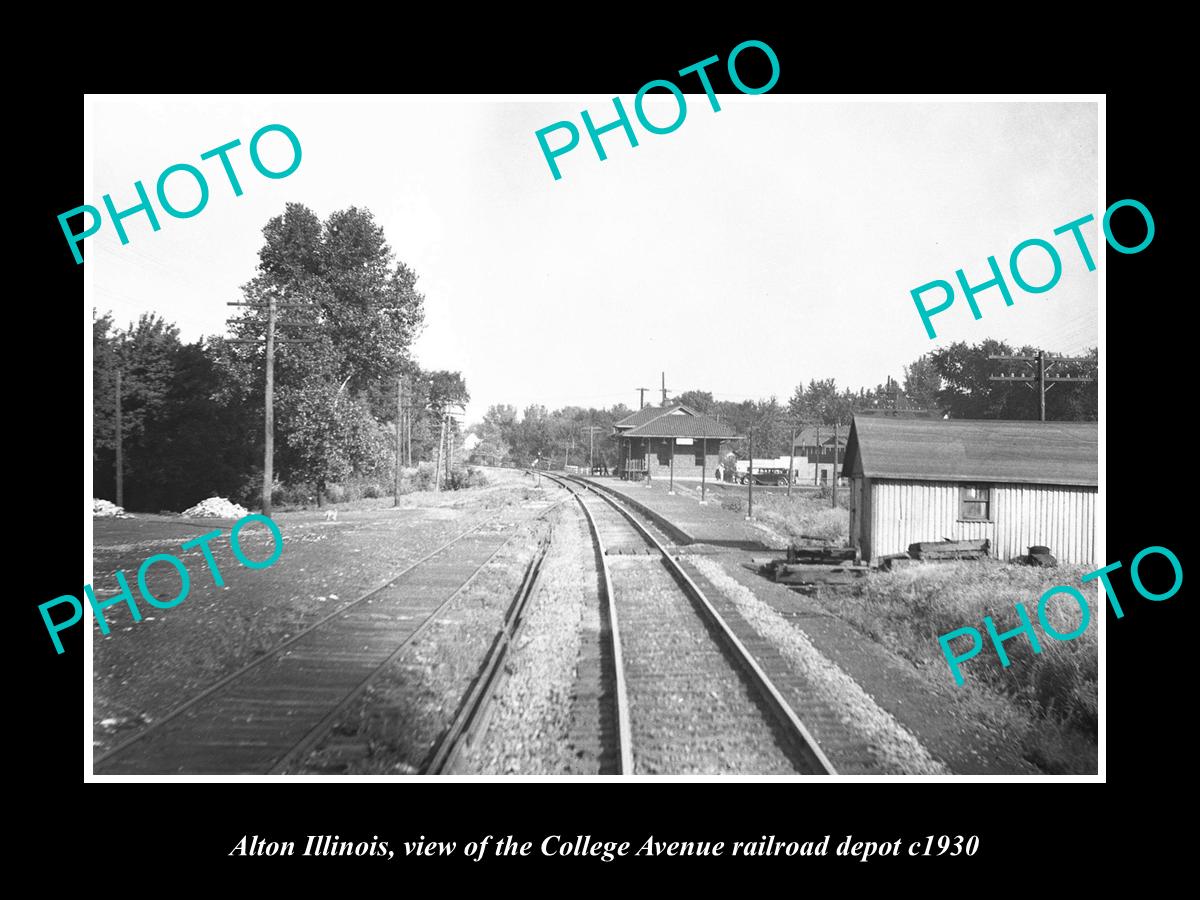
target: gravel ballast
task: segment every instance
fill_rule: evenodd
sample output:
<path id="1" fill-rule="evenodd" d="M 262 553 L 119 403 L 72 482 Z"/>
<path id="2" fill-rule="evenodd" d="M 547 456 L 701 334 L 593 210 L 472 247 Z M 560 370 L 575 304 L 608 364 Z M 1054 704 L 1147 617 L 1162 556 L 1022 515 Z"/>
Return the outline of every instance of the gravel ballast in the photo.
<path id="1" fill-rule="evenodd" d="M 489 725 L 481 739 L 464 753 L 464 770 L 489 775 L 524 774 L 581 774 L 596 765 L 587 765 L 586 754 L 571 746 L 572 697 L 581 642 L 581 625 L 585 610 L 585 573 L 592 569 L 586 554 L 591 542 L 576 505 L 564 506 L 555 514 L 553 540 L 542 567 L 540 582 L 526 612 L 526 621 L 518 643 L 511 648 L 506 663 L 507 677 L 494 700 Z"/>
<path id="2" fill-rule="evenodd" d="M 879 762 L 882 774 L 907 774 L 940 775 L 950 774 L 944 765 L 932 757 L 919 741 L 839 667 L 821 653 L 801 630 L 788 623 L 781 615 L 726 573 L 718 563 L 701 557 L 691 557 L 690 562 L 735 605 L 747 622 L 761 635 L 775 646 L 796 672 L 808 680 L 821 695 L 823 700 L 837 710 L 846 725 L 861 733 Z"/>

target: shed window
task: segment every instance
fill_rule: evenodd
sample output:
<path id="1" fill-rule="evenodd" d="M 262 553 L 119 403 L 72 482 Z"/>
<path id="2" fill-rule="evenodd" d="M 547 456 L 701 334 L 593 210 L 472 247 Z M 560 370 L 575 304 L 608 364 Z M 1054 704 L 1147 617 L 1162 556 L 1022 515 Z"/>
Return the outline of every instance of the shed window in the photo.
<path id="1" fill-rule="evenodd" d="M 961 486 L 960 491 L 960 519 L 971 521 L 991 521 L 990 508 L 990 488 L 977 486 Z"/>

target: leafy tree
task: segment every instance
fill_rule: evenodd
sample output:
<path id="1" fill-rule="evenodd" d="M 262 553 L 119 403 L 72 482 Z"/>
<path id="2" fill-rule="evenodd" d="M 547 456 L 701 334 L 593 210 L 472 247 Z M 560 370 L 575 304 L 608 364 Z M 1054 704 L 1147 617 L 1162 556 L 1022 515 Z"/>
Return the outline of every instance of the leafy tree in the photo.
<path id="1" fill-rule="evenodd" d="M 695 390 L 684 391 L 671 402 L 682 404 L 702 413 L 707 413 L 714 407 L 714 400 L 711 392 Z"/>
<path id="2" fill-rule="evenodd" d="M 1036 356 L 1038 349 L 1027 346 L 1015 351 L 1005 342 L 988 339 L 976 345 L 959 342 L 930 353 L 930 359 L 944 386 L 938 393 L 938 405 L 949 412 L 952 418 L 981 419 L 1037 419 L 1039 415 L 1038 392 L 1019 382 L 992 382 L 989 376 L 1007 371 L 1025 376 L 1034 374 L 1034 368 L 1024 363 L 1006 363 L 988 358 L 993 355 L 1013 355 Z M 1095 420 L 1098 410 L 1098 384 L 1056 383 L 1046 391 L 1047 420 Z M 1055 364 L 1051 374 L 1098 376 L 1096 368 L 1098 356 L 1093 348 L 1084 364 Z"/>
<path id="3" fill-rule="evenodd" d="M 797 384 L 788 402 L 788 414 L 793 420 L 801 421 L 807 418 L 806 397 L 803 384 Z"/>
<path id="4" fill-rule="evenodd" d="M 937 408 L 938 396 L 942 386 L 941 378 L 934 362 L 929 354 L 924 354 L 908 366 L 904 366 L 904 376 L 903 389 L 910 402 L 918 408 L 931 410 Z"/>
<path id="5" fill-rule="evenodd" d="M 249 346 L 223 342 L 217 350 L 234 385 L 251 386 L 261 394 L 264 355 L 258 340 L 265 334 L 267 313 L 264 306 L 273 299 L 279 304 L 275 374 L 276 393 L 277 467 L 288 478 L 314 482 L 319 486 L 345 477 L 352 471 L 365 474 L 382 464 L 388 449 L 375 445 L 376 458 L 365 455 L 369 434 L 379 434 L 376 419 L 394 421 L 396 378 L 405 374 L 416 389 L 412 404 L 419 410 L 466 393 L 458 373 L 438 373 L 438 384 L 430 386 L 410 358 L 410 347 L 423 321 L 423 298 L 416 290 L 416 274 L 396 258 L 369 210 L 354 208 L 334 212 L 323 222 L 302 204 L 288 204 L 283 215 L 272 218 L 264 228 L 257 275 L 242 289 L 250 305 L 231 326 L 235 338 L 256 340 Z M 420 455 L 436 442 L 425 416 L 414 421 L 414 452 Z M 226 399 L 261 409 L 261 402 L 234 386 Z M 287 343 L 291 338 L 303 338 L 310 343 Z"/>

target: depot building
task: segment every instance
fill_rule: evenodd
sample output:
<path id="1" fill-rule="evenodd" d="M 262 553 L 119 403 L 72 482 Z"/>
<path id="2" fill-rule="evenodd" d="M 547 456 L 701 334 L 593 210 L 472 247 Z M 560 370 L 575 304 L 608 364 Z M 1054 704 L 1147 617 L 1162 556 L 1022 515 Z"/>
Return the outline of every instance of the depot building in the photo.
<path id="1" fill-rule="evenodd" d="M 722 444 L 740 437 L 733 428 L 683 404 L 677 404 L 664 407 L 645 407 L 613 424 L 618 448 L 618 472 L 621 477 L 634 479 L 668 477 L 673 469 L 675 478 L 700 480 L 703 473 L 712 478 L 724 452 Z"/>

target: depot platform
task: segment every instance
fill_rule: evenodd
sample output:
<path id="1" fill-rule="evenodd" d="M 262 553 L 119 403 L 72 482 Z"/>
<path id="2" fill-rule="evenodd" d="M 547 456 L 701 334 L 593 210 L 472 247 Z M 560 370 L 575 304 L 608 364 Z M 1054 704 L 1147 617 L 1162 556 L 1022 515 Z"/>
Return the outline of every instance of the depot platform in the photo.
<path id="1" fill-rule="evenodd" d="M 765 550 L 770 548 L 764 543 L 762 532 L 744 519 L 744 514 L 725 509 L 714 498 L 702 505 L 692 491 L 668 493 L 668 482 L 655 480 L 650 483 L 625 481 L 614 477 L 592 476 L 581 476 L 586 481 L 616 494 L 650 518 L 678 544 L 700 543 L 746 550 Z"/>

